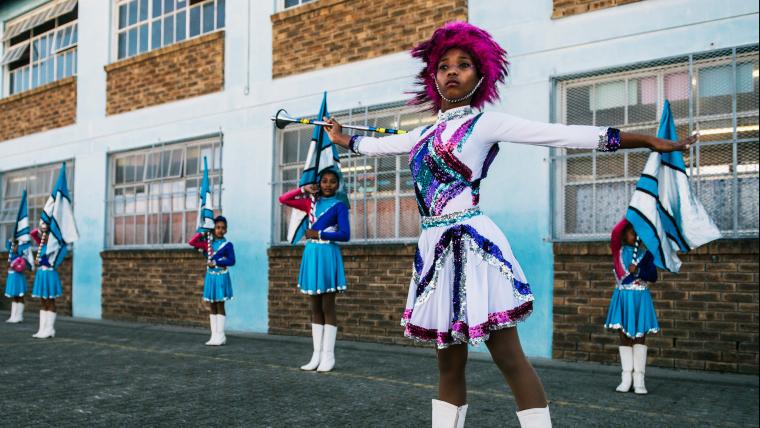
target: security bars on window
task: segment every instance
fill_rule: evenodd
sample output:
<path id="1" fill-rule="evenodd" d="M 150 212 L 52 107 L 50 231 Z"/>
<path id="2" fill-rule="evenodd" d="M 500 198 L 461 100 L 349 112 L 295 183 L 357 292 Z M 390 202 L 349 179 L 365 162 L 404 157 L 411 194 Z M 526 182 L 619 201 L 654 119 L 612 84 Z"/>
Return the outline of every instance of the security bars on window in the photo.
<path id="1" fill-rule="evenodd" d="M 655 135 L 664 100 L 670 100 L 680 138 L 684 137 L 697 130 L 702 134 L 701 143 L 686 154 L 690 177 L 697 196 L 726 237 L 758 237 L 758 46 L 751 46 L 668 59 L 648 64 L 557 79 L 556 119 L 566 124 L 611 125 L 625 130 Z M 584 239 L 607 239 L 610 230 L 623 215 L 648 155 L 649 150 L 630 150 L 612 154 L 572 150 L 553 150 L 553 226 L 555 239 L 563 240 Z"/>
<path id="2" fill-rule="evenodd" d="M 218 136 L 189 142 L 162 145 L 110 155 L 109 163 L 108 235 L 107 240 L 109 248 L 159 248 L 182 247 L 195 232 L 198 203 L 198 191 L 202 174 L 203 156 L 207 157 L 215 211 L 221 212 L 222 174 L 221 166 L 222 154 L 222 145 Z"/>
<path id="3" fill-rule="evenodd" d="M 5 172 L 1 174 L 0 201 L 0 242 L 4 243 L 12 236 L 18 208 L 23 190 L 27 190 L 27 200 L 31 227 L 35 227 L 39 221 L 41 212 L 54 184 L 57 179 L 61 162 L 54 163 Z M 66 161 L 68 187 L 72 197 L 72 201 L 75 205 L 74 184 L 74 178 L 75 170 L 73 161 Z"/>
<path id="4" fill-rule="evenodd" d="M 414 195 L 413 184 L 408 165 L 408 155 L 373 157 L 356 156 L 341 148 L 339 150 L 344 178 L 342 189 L 347 192 L 351 206 L 350 215 L 352 243 L 393 242 L 413 242 L 419 235 L 419 215 Z M 274 187 L 273 243 L 285 244 L 291 209 L 277 204 L 277 196 L 297 186 L 308 149 L 313 127 L 293 125 L 277 132 L 276 148 L 276 175 Z M 422 125 L 433 123 L 436 118 L 427 113 L 403 107 L 401 103 L 357 109 L 333 114 L 341 123 L 406 129 L 410 130 Z"/>

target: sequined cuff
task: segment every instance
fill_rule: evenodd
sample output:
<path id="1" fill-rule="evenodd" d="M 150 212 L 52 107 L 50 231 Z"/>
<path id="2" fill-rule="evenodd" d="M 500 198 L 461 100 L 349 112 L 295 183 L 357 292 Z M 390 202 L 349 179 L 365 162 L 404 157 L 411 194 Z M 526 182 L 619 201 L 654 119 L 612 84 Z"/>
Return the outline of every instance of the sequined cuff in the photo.
<path id="1" fill-rule="evenodd" d="M 605 152 L 614 152 L 618 150 L 620 146 L 620 130 L 615 128 L 600 128 L 598 145 L 597 150 Z"/>
<path id="2" fill-rule="evenodd" d="M 359 149 L 359 144 L 363 136 L 359 135 L 353 135 L 350 139 L 348 147 L 350 151 L 354 153 L 355 154 L 360 154 Z"/>

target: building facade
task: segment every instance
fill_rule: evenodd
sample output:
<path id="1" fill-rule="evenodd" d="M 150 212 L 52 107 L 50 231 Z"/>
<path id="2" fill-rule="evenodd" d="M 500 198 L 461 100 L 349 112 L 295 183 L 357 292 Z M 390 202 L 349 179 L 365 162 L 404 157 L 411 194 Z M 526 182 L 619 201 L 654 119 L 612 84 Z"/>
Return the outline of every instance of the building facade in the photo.
<path id="1" fill-rule="evenodd" d="M 209 160 L 215 207 L 229 219 L 229 236 L 237 248 L 238 264 L 232 271 L 236 299 L 227 308 L 230 329 L 308 335 L 306 300 L 295 290 L 300 248 L 285 245 L 288 211 L 277 205 L 276 197 L 296 183 L 311 130 L 296 125 L 276 131 L 269 118 L 282 107 L 295 116 L 314 115 L 325 90 L 330 111 L 344 122 L 409 129 L 433 120 L 430 113 L 406 106 L 419 64 L 408 56 L 408 49 L 446 21 L 465 20 L 489 30 L 509 52 L 511 66 L 501 103 L 490 108 L 534 120 L 617 126 L 626 130 L 653 134 L 664 100 L 672 102 L 680 136 L 699 130 L 704 142 L 689 153 L 690 174 L 697 193 L 726 237 L 687 256 L 680 275 L 664 275 L 653 291 L 664 332 L 650 341 L 652 362 L 661 366 L 758 373 L 758 6 L 754 2 L 691 0 L 495 2 L 482 0 L 396 1 L 342 0 L 276 0 L 267 2 L 235 0 L 15 0 L 0 3 L 0 182 L 0 238 L 6 239 L 22 188 L 30 190 L 30 215 L 36 219 L 61 161 L 70 167 L 75 211 L 81 236 L 63 273 L 67 298 L 62 305 L 76 317 L 203 325 L 208 319 L 200 297 L 204 260 L 184 245 L 193 231 L 202 158 Z M 482 187 L 482 207 L 506 233 L 537 295 L 533 316 L 519 328 L 528 355 L 576 360 L 614 361 L 617 337 L 601 328 L 613 282 L 606 243 L 608 231 L 623 212 L 646 155 L 642 150 L 613 155 L 502 144 L 501 155 Z M 343 248 L 350 291 L 338 298 L 340 334 L 347 339 L 402 343 L 400 323 L 419 224 L 408 170 L 402 156 L 368 159 L 341 154 L 351 203 L 352 242 Z"/>

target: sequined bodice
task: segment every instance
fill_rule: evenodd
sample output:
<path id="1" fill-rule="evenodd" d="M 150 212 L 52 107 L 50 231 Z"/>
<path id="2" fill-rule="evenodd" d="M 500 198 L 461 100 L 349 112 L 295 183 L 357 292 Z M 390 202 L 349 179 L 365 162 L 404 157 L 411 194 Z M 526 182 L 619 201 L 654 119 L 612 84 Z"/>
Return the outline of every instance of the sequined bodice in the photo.
<path id="1" fill-rule="evenodd" d="M 484 176 L 488 166 L 498 150 L 498 146 L 492 144 L 489 149 L 483 145 L 467 144 L 482 114 L 473 115 L 471 111 L 440 119 L 432 126 L 423 130 L 419 140 L 410 153 L 409 160 L 411 173 L 415 183 L 415 195 L 421 216 L 437 216 L 447 213 L 469 209 L 478 205 L 480 182 Z M 480 160 L 481 164 L 472 164 L 472 159 Z M 481 161 L 485 155 L 485 164 Z"/>

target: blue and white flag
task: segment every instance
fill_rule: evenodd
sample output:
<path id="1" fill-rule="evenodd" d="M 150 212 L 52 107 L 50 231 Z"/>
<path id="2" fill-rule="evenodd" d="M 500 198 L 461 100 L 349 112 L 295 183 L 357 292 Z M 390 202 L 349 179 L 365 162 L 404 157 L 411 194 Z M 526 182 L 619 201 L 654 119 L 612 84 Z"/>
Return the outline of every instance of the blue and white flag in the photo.
<path id="1" fill-rule="evenodd" d="M 79 237 L 74 217 L 70 194 L 67 187 L 66 172 L 65 162 L 61 167 L 57 181 L 43 209 L 41 216 L 41 221 L 47 224 L 49 229 L 45 253 L 53 266 L 57 266 L 61 263 L 63 258 L 65 257 L 67 245 L 76 241 Z"/>
<path id="2" fill-rule="evenodd" d="M 204 155 L 203 164 L 204 166 L 203 175 L 199 192 L 199 204 L 197 222 L 196 232 L 205 233 L 214 229 L 214 216 L 211 189 L 208 174 L 207 159 Z"/>
<path id="3" fill-rule="evenodd" d="M 318 184 L 322 173 L 328 170 L 334 170 L 342 182 L 342 176 L 339 155 L 336 147 L 330 139 L 322 126 L 315 126 L 313 132 L 303 171 L 300 177 L 298 186 L 300 187 L 311 184 Z M 288 239 L 291 244 L 298 242 L 303 236 L 310 223 L 308 213 L 293 209 L 291 215 L 288 230 Z M 318 121 L 325 117 L 329 117 L 325 91 L 317 117 Z M 348 198 L 344 192 L 339 192 L 335 195 L 348 206 Z M 314 208 L 314 201 L 312 197 L 312 211 Z"/>
<path id="4" fill-rule="evenodd" d="M 721 237 L 721 233 L 690 189 L 682 152 L 659 153 L 654 151 L 650 155 L 639 180 L 626 213 L 626 218 L 632 225 L 638 236 L 652 254 L 658 267 L 673 272 L 679 272 L 681 263 L 676 251 L 687 252 Z M 668 100 L 664 106 L 657 137 L 677 141 L 676 129 Z"/>
<path id="5" fill-rule="evenodd" d="M 34 266 L 34 256 L 32 253 L 31 239 L 28 214 L 27 197 L 27 193 L 24 189 L 21 199 L 14 227 L 14 234 L 13 238 L 17 244 L 17 250 L 25 260 L 26 259 L 30 266 Z"/>

